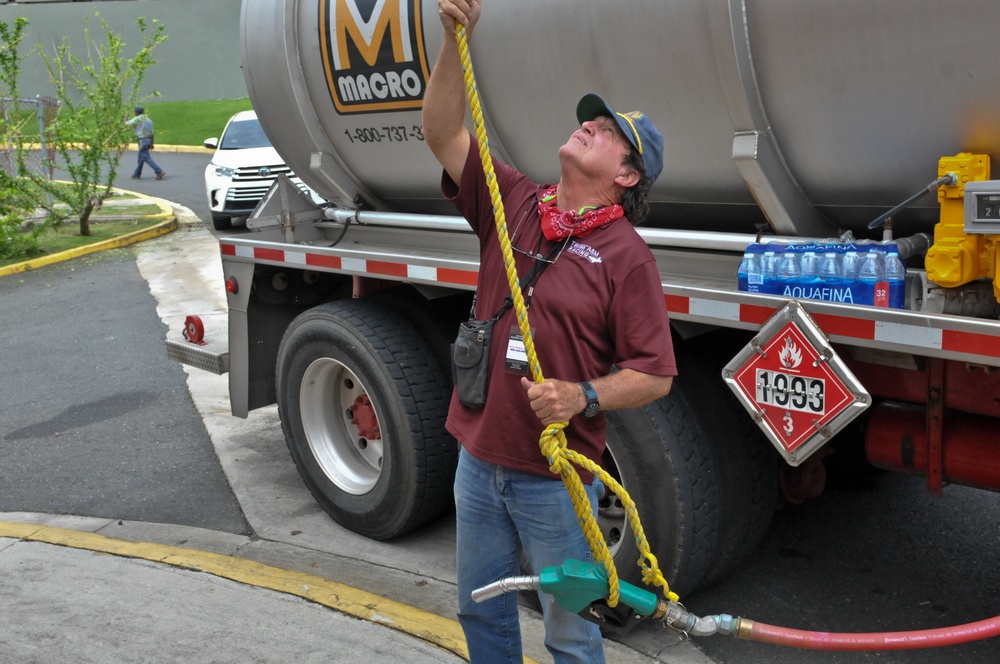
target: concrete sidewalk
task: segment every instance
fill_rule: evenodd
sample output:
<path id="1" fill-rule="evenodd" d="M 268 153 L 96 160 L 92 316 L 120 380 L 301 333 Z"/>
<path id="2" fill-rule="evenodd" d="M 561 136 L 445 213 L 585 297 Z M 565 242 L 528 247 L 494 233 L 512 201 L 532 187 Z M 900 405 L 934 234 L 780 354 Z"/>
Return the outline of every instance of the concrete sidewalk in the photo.
<path id="1" fill-rule="evenodd" d="M 128 523 L 87 518 L 0 513 L 0 594 L 7 618 L 0 622 L 0 648 L 4 661 L 27 663 L 69 662 L 111 664 L 117 662 L 390 662 L 425 663 L 465 661 L 466 647 L 458 622 L 315 575 L 257 562 L 283 558 L 281 548 L 230 534 L 161 524 Z M 163 544 L 154 540 L 182 541 L 186 546 Z M 323 555 L 316 553 L 314 564 L 319 569 Z M 138 536 L 150 541 L 127 539 Z"/>

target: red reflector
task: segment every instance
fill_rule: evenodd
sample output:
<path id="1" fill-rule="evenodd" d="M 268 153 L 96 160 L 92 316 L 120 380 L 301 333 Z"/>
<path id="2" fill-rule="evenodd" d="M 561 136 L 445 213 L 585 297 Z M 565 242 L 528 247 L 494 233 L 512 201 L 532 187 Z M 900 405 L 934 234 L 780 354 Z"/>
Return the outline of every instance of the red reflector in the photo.
<path id="1" fill-rule="evenodd" d="M 228 293 L 235 294 L 239 292 L 238 284 L 235 278 L 231 277 L 225 281 L 225 288 Z"/>
<path id="2" fill-rule="evenodd" d="M 204 346 L 204 326 L 199 316 L 192 315 L 185 318 L 183 335 L 189 342 Z"/>

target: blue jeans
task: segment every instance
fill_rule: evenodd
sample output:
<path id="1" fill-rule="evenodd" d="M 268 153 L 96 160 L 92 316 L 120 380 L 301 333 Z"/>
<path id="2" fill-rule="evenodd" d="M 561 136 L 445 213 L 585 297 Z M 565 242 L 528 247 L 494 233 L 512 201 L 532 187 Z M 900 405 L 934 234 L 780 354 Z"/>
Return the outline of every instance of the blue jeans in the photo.
<path id="1" fill-rule="evenodd" d="M 593 560 L 564 484 L 558 477 L 548 478 L 499 466 L 480 460 L 463 449 L 460 454 L 454 489 L 457 515 L 457 551 L 458 617 L 464 631 L 472 664 L 523 662 L 516 593 L 508 593 L 476 605 L 471 598 L 472 591 L 502 578 L 520 575 L 520 551 L 523 546 L 535 574 L 543 568 L 561 565 L 566 559 Z M 604 663 L 602 638 L 598 626 L 562 608 L 547 593 L 540 593 L 546 631 L 545 644 L 557 664 L 572 662 Z M 594 508 L 603 490 L 603 484 L 597 478 L 588 490 Z"/>
<path id="2" fill-rule="evenodd" d="M 157 175 L 163 171 L 150 156 L 150 149 L 152 142 L 148 139 L 139 139 L 139 145 L 137 161 L 137 166 L 133 174 L 134 177 L 140 177 L 144 163 L 148 163 Z"/>

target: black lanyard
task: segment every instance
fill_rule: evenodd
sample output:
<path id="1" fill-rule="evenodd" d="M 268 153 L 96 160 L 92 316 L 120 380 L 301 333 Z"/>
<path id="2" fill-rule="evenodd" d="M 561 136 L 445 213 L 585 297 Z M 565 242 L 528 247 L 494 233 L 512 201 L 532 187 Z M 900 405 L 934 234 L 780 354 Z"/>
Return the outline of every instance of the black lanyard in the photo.
<path id="1" fill-rule="evenodd" d="M 520 282 L 522 293 L 527 292 L 524 296 L 526 309 L 530 304 L 534 284 L 538 281 L 542 273 L 549 265 L 554 264 L 555 260 L 573 236 L 568 236 L 563 242 L 555 245 L 543 259 L 534 258 L 534 263 L 529 271 Z M 500 308 L 492 318 L 494 322 L 498 321 L 513 304 L 513 294 L 508 294 Z"/>

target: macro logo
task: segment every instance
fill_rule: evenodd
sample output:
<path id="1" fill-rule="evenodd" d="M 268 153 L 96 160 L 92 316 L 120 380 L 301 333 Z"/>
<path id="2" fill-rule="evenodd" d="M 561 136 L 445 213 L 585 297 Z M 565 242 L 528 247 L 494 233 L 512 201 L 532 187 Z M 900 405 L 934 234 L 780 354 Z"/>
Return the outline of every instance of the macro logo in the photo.
<path id="1" fill-rule="evenodd" d="M 420 0 L 320 0 L 320 36 L 324 70 L 333 102 L 340 114 L 382 111 L 393 111 L 421 108 L 429 71 L 423 40 Z"/>

